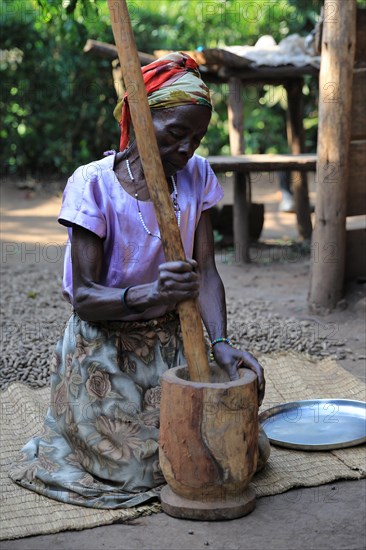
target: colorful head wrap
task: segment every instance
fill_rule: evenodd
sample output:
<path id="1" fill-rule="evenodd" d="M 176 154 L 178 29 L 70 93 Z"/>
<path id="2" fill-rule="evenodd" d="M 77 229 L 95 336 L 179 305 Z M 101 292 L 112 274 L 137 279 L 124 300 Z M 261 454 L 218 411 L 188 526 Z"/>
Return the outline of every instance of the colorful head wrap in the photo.
<path id="1" fill-rule="evenodd" d="M 202 80 L 199 72 L 197 63 L 189 56 L 181 52 L 175 52 L 161 58 L 142 68 L 143 79 L 145 84 L 149 105 L 151 109 L 161 109 L 174 107 L 189 104 L 205 105 L 212 109 L 212 105 L 209 90 Z M 114 111 L 114 115 L 119 123 L 121 130 L 120 150 L 124 150 L 127 146 L 129 141 L 129 132 L 131 120 L 127 94 L 126 92 L 123 98 L 118 103 Z"/>

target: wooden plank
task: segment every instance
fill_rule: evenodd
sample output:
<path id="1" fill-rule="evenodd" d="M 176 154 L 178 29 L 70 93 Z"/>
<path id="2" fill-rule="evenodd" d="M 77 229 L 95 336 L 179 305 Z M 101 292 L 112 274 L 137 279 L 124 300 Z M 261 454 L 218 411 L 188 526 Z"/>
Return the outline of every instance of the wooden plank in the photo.
<path id="1" fill-rule="evenodd" d="M 366 67 L 362 68 L 354 69 L 353 74 L 352 106 L 351 111 L 351 140 L 359 140 L 366 139 Z"/>
<path id="2" fill-rule="evenodd" d="M 345 228 L 348 172 L 348 151 L 350 142 L 352 86 L 355 46 L 356 0 L 325 0 L 324 13 L 330 13 L 329 8 L 335 8 L 338 16 L 331 21 L 324 21 L 322 45 L 322 62 L 320 71 L 319 94 L 319 116 L 317 178 L 318 186 L 316 200 L 316 220 L 313 238 L 319 249 L 319 257 L 313 254 L 309 300 L 309 307 L 314 312 L 325 312 L 333 310 L 342 298 L 345 268 L 346 232 Z M 329 100 L 329 83 L 333 85 L 334 97 Z"/>
<path id="3" fill-rule="evenodd" d="M 92 39 L 88 39 L 83 49 L 84 53 L 92 53 L 97 55 L 101 57 L 108 57 L 112 59 L 118 58 L 118 54 L 117 49 L 115 45 L 98 41 Z"/>
<path id="4" fill-rule="evenodd" d="M 274 81 L 280 84 L 287 79 L 298 78 L 304 75 L 312 75 L 317 76 L 319 73 L 319 69 L 311 65 L 305 65 L 300 67 L 288 65 L 274 67 L 270 66 L 261 66 L 259 67 L 249 66 L 243 69 L 239 69 L 232 67 L 222 67 L 218 70 L 217 75 L 224 83 L 230 78 L 240 78 L 241 81 L 245 83 L 264 83 L 268 82 L 273 83 Z"/>
<path id="5" fill-rule="evenodd" d="M 251 64 L 251 61 L 226 50 L 215 48 L 205 49 L 201 51 L 194 50 L 182 51 L 191 57 L 200 65 L 205 65 L 226 66 L 241 69 L 245 68 Z M 155 50 L 154 55 L 158 58 L 172 53 L 173 50 Z"/>
<path id="6" fill-rule="evenodd" d="M 366 277 L 366 256 L 365 252 L 366 248 L 366 228 L 362 229 L 348 230 L 346 233 L 346 246 L 345 269 L 345 279 L 348 280 L 354 279 L 358 277 Z"/>
<path id="7" fill-rule="evenodd" d="M 219 172 L 233 172 L 246 173 L 263 171 L 268 172 L 286 170 L 309 171 L 316 171 L 317 156 L 313 154 L 285 155 L 286 154 L 252 154 L 250 155 L 218 156 L 208 156 L 207 159 L 214 171 Z"/>
<path id="8" fill-rule="evenodd" d="M 92 53 L 100 56 L 101 57 L 106 57 L 112 59 L 118 58 L 118 54 L 117 49 L 115 45 L 98 41 L 92 39 L 88 39 L 83 49 L 84 53 Z M 153 55 L 142 52 L 138 52 L 138 55 L 141 65 L 145 65 L 155 60 L 155 58 Z"/>
<path id="9" fill-rule="evenodd" d="M 366 214 L 366 186 L 365 182 L 366 164 L 366 140 L 361 140 L 359 141 L 351 141 L 349 152 L 349 171 L 347 191 L 347 216 L 354 216 Z"/>

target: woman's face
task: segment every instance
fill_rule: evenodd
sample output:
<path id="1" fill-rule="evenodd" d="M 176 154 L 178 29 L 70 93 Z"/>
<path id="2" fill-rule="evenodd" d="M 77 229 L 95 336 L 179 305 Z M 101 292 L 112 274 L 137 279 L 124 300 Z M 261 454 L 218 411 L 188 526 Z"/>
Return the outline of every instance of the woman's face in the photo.
<path id="1" fill-rule="evenodd" d="M 211 116 L 211 111 L 209 107 L 198 105 L 185 105 L 167 109 L 152 110 L 154 128 L 165 174 L 168 178 L 173 175 L 184 167 L 192 156 L 206 133 Z"/>

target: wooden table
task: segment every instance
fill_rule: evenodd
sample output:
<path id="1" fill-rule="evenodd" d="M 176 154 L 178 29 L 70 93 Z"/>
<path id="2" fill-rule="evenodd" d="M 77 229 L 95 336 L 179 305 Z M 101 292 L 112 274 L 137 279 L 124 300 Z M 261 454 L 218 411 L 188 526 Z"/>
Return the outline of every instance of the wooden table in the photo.
<path id="1" fill-rule="evenodd" d="M 282 169 L 292 170 L 292 187 L 297 217 L 297 227 L 300 238 L 304 240 L 310 240 L 312 232 L 311 215 L 306 171 L 310 168 L 301 162 L 296 162 L 295 158 L 305 152 L 303 122 L 303 77 L 299 75 L 299 67 L 262 67 L 258 68 L 246 67 L 239 72 L 236 68 L 232 70 L 233 77 L 227 69 L 228 81 L 228 115 L 230 148 L 232 156 L 236 158 L 245 153 L 244 132 L 244 119 L 245 87 L 249 84 L 258 84 L 269 83 L 275 85 L 282 83 L 287 93 L 288 103 L 286 130 L 289 147 L 294 159 L 285 159 L 281 162 L 277 161 L 277 166 L 273 165 L 271 158 L 261 155 L 252 161 L 252 171 Z M 246 202 L 246 179 L 245 172 L 249 172 L 249 166 L 244 167 L 244 162 L 239 171 L 234 171 L 234 218 L 233 222 L 235 247 L 240 251 L 238 255 L 242 262 L 249 262 L 248 214 Z M 317 71 L 312 67 L 303 67 L 303 74 L 313 74 Z M 266 129 L 270 137 L 270 128 Z"/>
<path id="2" fill-rule="evenodd" d="M 251 199 L 251 188 L 250 179 L 248 175 L 253 172 L 272 172 L 288 170 L 295 171 L 303 174 L 309 171 L 316 171 L 316 165 L 317 159 L 316 155 L 310 154 L 289 155 L 281 154 L 254 154 L 250 155 L 216 156 L 206 157 L 215 173 L 234 172 L 234 186 L 233 225 L 234 243 L 236 250 L 236 257 L 238 262 L 249 262 L 249 247 L 250 243 L 248 222 Z M 297 211 L 297 217 L 298 225 L 300 225 L 299 214 Z"/>

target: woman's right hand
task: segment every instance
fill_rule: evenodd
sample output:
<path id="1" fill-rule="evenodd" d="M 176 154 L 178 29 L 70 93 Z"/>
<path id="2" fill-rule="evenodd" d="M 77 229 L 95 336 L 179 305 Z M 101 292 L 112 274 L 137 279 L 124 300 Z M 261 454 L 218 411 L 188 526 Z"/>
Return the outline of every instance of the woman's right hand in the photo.
<path id="1" fill-rule="evenodd" d="M 162 263 L 159 267 L 159 275 L 157 280 L 152 283 L 137 284 L 126 289 L 106 286 L 100 283 L 104 257 L 103 242 L 98 236 L 84 228 L 73 225 L 71 250 L 72 256 L 73 292 L 73 304 L 76 311 L 81 318 L 87 321 L 120 320 L 131 314 L 137 315 L 141 314 L 148 308 L 161 305 L 172 305 L 189 298 L 194 298 L 198 297 L 199 277 L 195 270 L 198 264 L 193 260 Z M 93 253 L 85 253 L 90 250 Z"/>
<path id="2" fill-rule="evenodd" d="M 155 296 L 157 304 L 174 304 L 192 298 L 197 298 L 199 293 L 199 276 L 196 270 L 198 265 L 196 261 L 192 259 L 188 259 L 185 261 L 173 261 L 164 263 L 159 266 L 159 275 L 155 285 Z"/>

